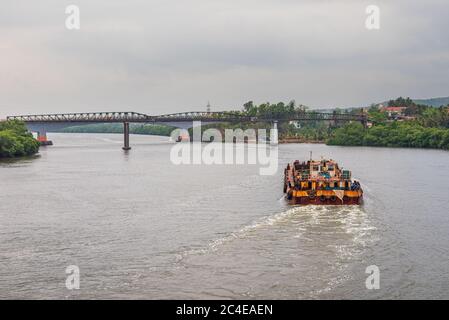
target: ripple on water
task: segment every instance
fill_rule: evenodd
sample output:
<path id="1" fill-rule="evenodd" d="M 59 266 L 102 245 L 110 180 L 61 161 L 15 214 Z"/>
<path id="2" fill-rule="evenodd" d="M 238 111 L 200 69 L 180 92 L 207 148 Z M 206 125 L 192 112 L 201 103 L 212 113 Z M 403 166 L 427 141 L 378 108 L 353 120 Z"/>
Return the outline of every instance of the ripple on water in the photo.
<path id="1" fill-rule="evenodd" d="M 184 273 L 189 273 L 189 268 L 201 266 L 213 270 L 208 274 L 227 281 L 216 280 L 222 283 L 233 281 L 239 269 L 245 270 L 250 269 L 257 275 L 261 288 L 252 288 L 248 294 L 247 287 L 244 295 L 254 297 L 275 294 L 276 290 L 261 292 L 265 280 L 266 285 L 274 282 L 283 284 L 278 287 L 285 289 L 281 293 L 286 298 L 308 297 L 312 298 L 327 293 L 352 277 L 347 267 L 363 253 L 364 249 L 376 240 L 375 233 L 376 228 L 372 225 L 366 212 L 359 206 L 338 207 L 324 206 L 307 206 L 305 207 L 292 207 L 284 211 L 260 219 L 222 237 L 217 238 L 203 247 L 186 250 L 176 255 L 176 265 L 181 265 Z M 289 279 L 297 276 L 293 292 L 288 291 Z M 230 290 L 239 291 L 239 284 L 235 283 Z M 253 277 L 250 273 L 245 277 Z"/>

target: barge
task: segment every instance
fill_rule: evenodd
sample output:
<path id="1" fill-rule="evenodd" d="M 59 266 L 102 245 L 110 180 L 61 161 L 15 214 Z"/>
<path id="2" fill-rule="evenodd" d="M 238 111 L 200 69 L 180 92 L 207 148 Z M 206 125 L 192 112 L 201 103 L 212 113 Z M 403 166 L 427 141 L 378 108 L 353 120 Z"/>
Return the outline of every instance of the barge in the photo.
<path id="1" fill-rule="evenodd" d="M 288 202 L 293 205 L 361 205 L 363 198 L 363 191 L 359 182 L 351 179 L 351 171 L 340 168 L 337 162 L 331 159 L 311 160 L 305 161 L 301 161 L 297 160 L 287 166 L 284 171 L 284 184 L 283 191 Z"/>

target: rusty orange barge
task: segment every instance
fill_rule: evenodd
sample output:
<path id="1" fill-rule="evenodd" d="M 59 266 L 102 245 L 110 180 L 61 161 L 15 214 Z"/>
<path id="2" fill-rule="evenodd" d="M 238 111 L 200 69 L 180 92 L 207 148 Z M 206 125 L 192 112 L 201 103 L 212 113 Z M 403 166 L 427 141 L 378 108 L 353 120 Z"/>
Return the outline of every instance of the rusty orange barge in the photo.
<path id="1" fill-rule="evenodd" d="M 319 161 L 313 160 L 300 162 L 298 159 L 290 165 L 289 163 L 284 171 L 284 192 L 289 203 L 293 205 L 357 205 L 361 204 L 363 196 L 363 191 L 358 181 L 351 179 L 351 171 L 347 170 L 342 170 L 335 161 L 323 159 Z"/>

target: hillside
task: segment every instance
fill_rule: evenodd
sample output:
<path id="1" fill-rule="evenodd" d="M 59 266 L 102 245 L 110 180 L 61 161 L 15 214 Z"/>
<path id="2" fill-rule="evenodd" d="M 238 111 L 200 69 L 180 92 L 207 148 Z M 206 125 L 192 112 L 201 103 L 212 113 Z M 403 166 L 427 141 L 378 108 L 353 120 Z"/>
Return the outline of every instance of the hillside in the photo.
<path id="1" fill-rule="evenodd" d="M 422 104 L 431 106 L 435 107 L 439 107 L 443 105 L 445 105 L 443 106 L 449 105 L 449 97 L 438 97 L 440 98 L 422 99 L 413 99 L 414 102 L 418 104 Z"/>

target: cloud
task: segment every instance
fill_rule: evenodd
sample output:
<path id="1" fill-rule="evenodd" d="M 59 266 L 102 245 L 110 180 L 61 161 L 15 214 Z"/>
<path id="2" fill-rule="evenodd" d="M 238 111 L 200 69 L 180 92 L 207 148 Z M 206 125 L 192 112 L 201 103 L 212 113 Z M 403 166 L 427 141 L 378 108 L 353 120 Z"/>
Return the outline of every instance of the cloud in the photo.
<path id="1" fill-rule="evenodd" d="M 300 103 L 318 107 L 363 105 L 397 96 L 427 97 L 448 95 L 449 79 L 447 4 L 442 0 L 420 1 L 374 1 L 381 8 L 381 30 L 369 32 L 364 26 L 366 16 L 365 9 L 372 1 L 345 0 L 341 1 L 217 0 L 89 1 L 65 1 L 47 0 L 32 2 L 6 0 L 0 15 L 1 58 L 0 63 L 0 117 L 10 114 L 25 113 L 120 110 L 132 110 L 155 114 L 203 108 L 209 99 L 215 109 L 237 108 L 250 99 L 258 102 L 296 99 Z M 65 7 L 69 4 L 78 4 L 81 11 L 81 31 L 65 30 Z"/>

